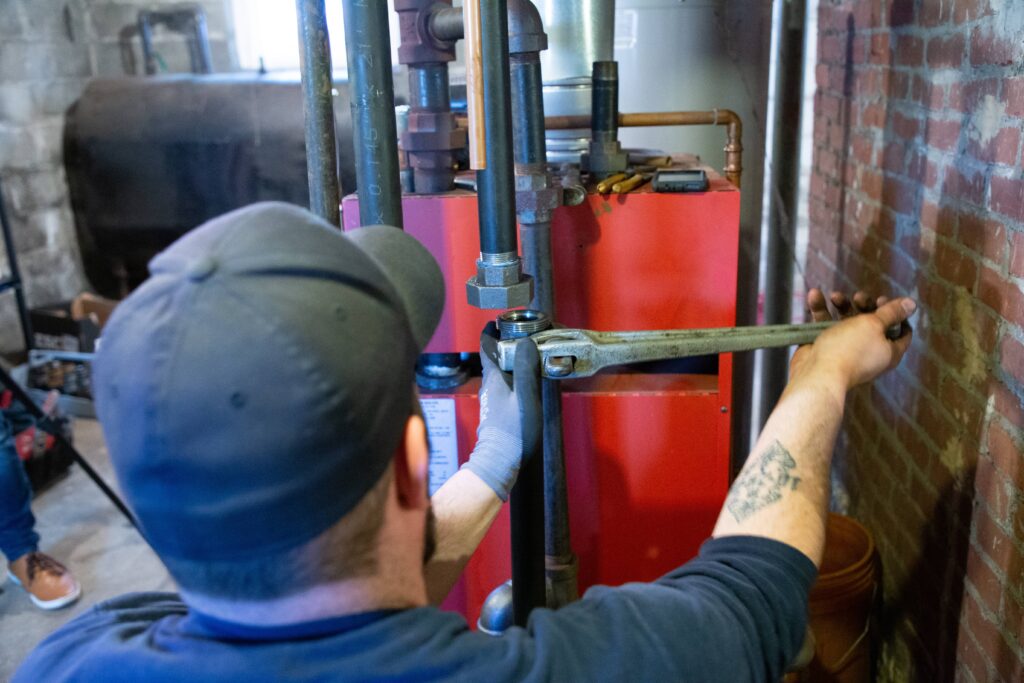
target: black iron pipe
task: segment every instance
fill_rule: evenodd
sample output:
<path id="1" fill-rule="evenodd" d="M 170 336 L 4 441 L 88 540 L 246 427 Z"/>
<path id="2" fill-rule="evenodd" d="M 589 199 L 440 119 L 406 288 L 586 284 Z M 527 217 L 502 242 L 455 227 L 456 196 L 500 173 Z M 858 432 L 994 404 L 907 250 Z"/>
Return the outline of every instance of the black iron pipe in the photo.
<path id="1" fill-rule="evenodd" d="M 432 37 L 441 42 L 460 40 L 464 38 L 463 11 L 461 7 L 457 8 L 446 7 L 438 9 L 431 13 L 428 22 L 428 29 Z"/>
<path id="2" fill-rule="evenodd" d="M 509 69 L 507 0 L 494 0 L 481 3 L 481 50 L 484 87 L 484 104 L 486 159 L 486 169 L 477 172 L 480 248 L 481 254 L 504 255 L 515 258 L 518 252 L 515 215 L 515 196 L 513 172 L 511 99 Z"/>
<path id="3" fill-rule="evenodd" d="M 513 620 L 516 625 L 525 626 L 531 610 L 546 605 L 545 567 L 544 498 L 544 461 L 539 453 L 531 456 L 521 468 L 515 485 L 510 493 L 510 515 L 511 561 L 513 593 Z"/>
<path id="4" fill-rule="evenodd" d="M 554 321 L 554 283 L 551 244 L 551 219 L 554 208 L 560 201 L 560 192 L 553 193 L 547 173 L 546 138 L 543 98 L 543 82 L 539 53 L 546 45 L 546 36 L 537 10 L 531 3 L 515 0 L 511 6 L 513 13 L 509 20 L 514 36 L 511 58 L 511 95 L 513 112 L 514 158 L 517 174 L 531 175 L 542 181 L 528 184 L 536 189 L 519 191 L 524 200 L 518 214 L 522 239 L 524 271 L 534 279 L 534 296 L 530 308 L 541 311 Z M 542 380 L 541 387 L 543 418 L 542 440 L 543 452 L 544 545 L 547 607 L 556 608 L 578 599 L 577 566 L 571 545 L 564 447 L 561 385 L 555 380 Z"/>
<path id="5" fill-rule="evenodd" d="M 333 73 L 324 0 L 296 0 L 299 31 L 300 63 L 305 119 L 305 137 L 307 157 L 307 174 L 311 211 L 336 226 L 340 226 L 340 190 L 333 104 Z"/>
<path id="6" fill-rule="evenodd" d="M 382 224 L 403 227 L 389 25 L 387 3 L 378 1 L 342 0 L 343 8 L 355 147 L 357 186 L 359 198 L 360 221 L 362 225 Z"/>
<path id="7" fill-rule="evenodd" d="M 592 136 L 595 141 L 610 142 L 617 140 L 618 130 L 618 76 L 617 61 L 598 61 L 593 63 L 592 80 Z"/>
<path id="8" fill-rule="evenodd" d="M 513 124 L 513 138 L 514 160 L 517 165 L 525 165 L 546 164 L 545 131 L 541 66 L 538 52 L 512 55 L 511 65 Z"/>

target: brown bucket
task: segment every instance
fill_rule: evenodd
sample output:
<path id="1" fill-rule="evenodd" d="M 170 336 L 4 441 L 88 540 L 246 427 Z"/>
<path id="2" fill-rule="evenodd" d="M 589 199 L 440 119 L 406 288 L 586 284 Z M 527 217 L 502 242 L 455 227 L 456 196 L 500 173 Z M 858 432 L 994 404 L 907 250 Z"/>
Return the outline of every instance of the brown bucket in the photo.
<path id="1" fill-rule="evenodd" d="M 815 638 L 815 655 L 802 680 L 812 683 L 869 683 L 871 674 L 871 652 L 870 617 L 878 583 L 874 541 L 867 529 L 851 518 L 830 513 L 827 525 L 825 552 L 819 576 L 810 593 L 810 626 Z"/>
<path id="2" fill-rule="evenodd" d="M 804 683 L 869 683 L 871 674 L 871 649 L 870 618 L 878 581 L 874 541 L 867 529 L 851 518 L 831 513 L 827 521 L 826 544 L 819 576 L 810 593 L 810 627 L 814 637 L 815 651 L 813 659 L 805 669 L 787 675 L 786 680 Z"/>

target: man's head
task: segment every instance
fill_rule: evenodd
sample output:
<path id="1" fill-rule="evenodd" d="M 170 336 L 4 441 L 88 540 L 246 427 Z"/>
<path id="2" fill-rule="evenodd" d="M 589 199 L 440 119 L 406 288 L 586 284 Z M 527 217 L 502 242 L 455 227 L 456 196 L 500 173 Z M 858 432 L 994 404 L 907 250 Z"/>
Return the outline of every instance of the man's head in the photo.
<path id="1" fill-rule="evenodd" d="M 231 592 L 231 570 L 266 569 L 250 573 L 250 597 L 258 599 L 302 589 L 295 581 L 279 588 L 271 564 L 300 568 L 301 584 L 375 571 L 371 549 L 388 520 L 419 526 L 420 539 L 426 514 L 426 440 L 413 389 L 415 360 L 435 330 L 443 305 L 443 281 L 436 263 L 414 238 L 396 229 L 378 226 L 343 234 L 306 211 L 284 204 L 260 204 L 227 214 L 188 233 L 150 263 L 151 277 L 120 305 L 107 326 L 95 366 L 95 391 L 98 411 L 120 483 L 146 537 L 186 588 L 198 592 Z M 301 569 L 311 553 L 350 545 L 352 550 L 331 567 Z"/>

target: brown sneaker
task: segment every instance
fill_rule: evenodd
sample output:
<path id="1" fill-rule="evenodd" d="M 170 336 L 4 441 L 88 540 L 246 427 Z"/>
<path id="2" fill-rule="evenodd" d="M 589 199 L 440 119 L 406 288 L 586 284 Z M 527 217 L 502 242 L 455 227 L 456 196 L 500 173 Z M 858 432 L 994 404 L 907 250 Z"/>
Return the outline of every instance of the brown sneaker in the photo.
<path id="1" fill-rule="evenodd" d="M 69 605 L 77 600 L 82 592 L 80 586 L 68 569 L 51 557 L 43 553 L 37 551 L 26 554 L 10 563 L 8 569 L 8 577 L 16 584 L 24 588 L 32 601 L 38 608 L 49 610 L 56 609 Z"/>

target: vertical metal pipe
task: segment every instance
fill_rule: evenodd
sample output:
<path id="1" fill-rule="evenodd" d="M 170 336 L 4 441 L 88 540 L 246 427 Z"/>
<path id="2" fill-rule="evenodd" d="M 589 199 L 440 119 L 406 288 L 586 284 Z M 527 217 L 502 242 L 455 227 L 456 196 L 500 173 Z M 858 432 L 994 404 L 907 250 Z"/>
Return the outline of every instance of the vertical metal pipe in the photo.
<path id="1" fill-rule="evenodd" d="M 332 64 L 324 0 L 296 0 L 299 30 L 300 64 L 305 116 L 305 134 L 310 207 L 312 211 L 334 225 L 340 226 L 340 186 L 338 177 L 333 96 Z"/>
<path id="2" fill-rule="evenodd" d="M 515 220 L 515 205 L 512 148 L 512 122 L 510 100 L 507 0 L 494 0 L 481 3 L 481 30 L 486 156 L 486 168 L 477 173 L 480 240 L 482 254 L 517 256 L 518 250 Z"/>
<path id="3" fill-rule="evenodd" d="M 534 176 L 518 193 L 524 200 L 518 211 L 522 240 L 524 271 L 534 278 L 534 296 L 530 308 L 541 311 L 554 321 L 554 291 L 551 243 L 551 220 L 554 209 L 561 201 L 561 188 L 552 188 L 547 166 L 545 121 L 540 53 L 546 46 L 546 37 L 537 11 L 531 3 L 520 0 L 512 0 L 510 21 L 513 36 L 511 63 L 514 161 L 517 175 Z M 547 607 L 557 608 L 578 598 L 576 563 L 570 540 L 568 500 L 564 453 L 561 387 L 557 380 L 541 380 L 541 394 L 544 420 L 542 434 L 543 452 L 544 546 Z"/>
<path id="4" fill-rule="evenodd" d="M 530 611 L 546 604 L 544 495 L 545 489 L 545 463 L 541 453 L 523 452 L 524 463 L 510 494 L 510 519 L 513 623 L 525 627 Z M 511 311 L 499 317 L 499 327 L 502 339 L 521 338 L 550 327 L 550 319 L 531 311 Z M 519 393 L 527 390 L 516 376 L 516 390 L 521 400 L 543 401 L 543 387 L 538 395 L 526 396 Z M 537 449 L 541 442 L 533 436 L 524 434 L 524 449 Z"/>
<path id="5" fill-rule="evenodd" d="M 593 64 L 592 85 L 593 89 L 592 110 L 592 139 L 604 142 L 609 142 L 617 140 L 618 128 L 618 76 L 617 61 L 598 61 Z"/>
<path id="6" fill-rule="evenodd" d="M 343 6 L 355 149 L 357 188 L 359 196 L 360 221 L 361 225 L 384 224 L 403 228 L 390 41 L 387 3 L 379 0 L 343 0 Z"/>

